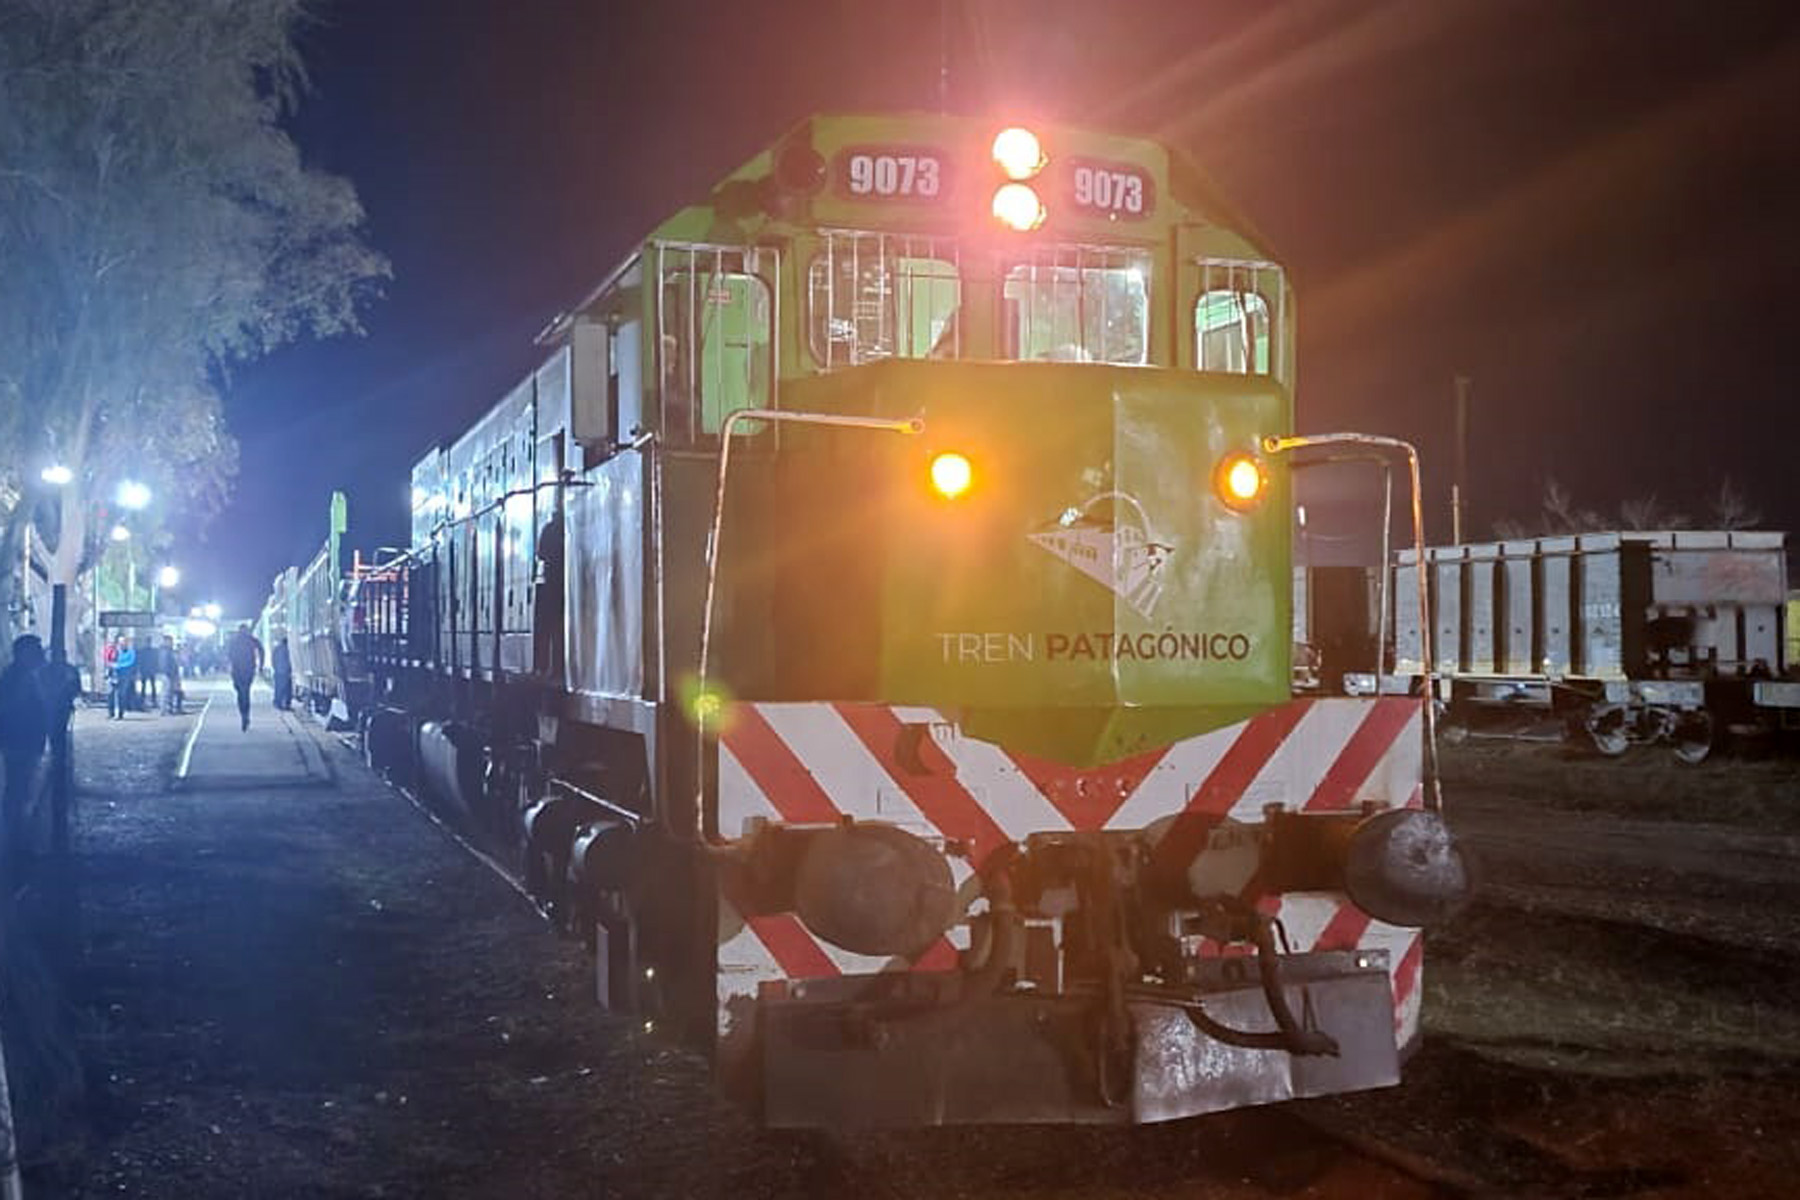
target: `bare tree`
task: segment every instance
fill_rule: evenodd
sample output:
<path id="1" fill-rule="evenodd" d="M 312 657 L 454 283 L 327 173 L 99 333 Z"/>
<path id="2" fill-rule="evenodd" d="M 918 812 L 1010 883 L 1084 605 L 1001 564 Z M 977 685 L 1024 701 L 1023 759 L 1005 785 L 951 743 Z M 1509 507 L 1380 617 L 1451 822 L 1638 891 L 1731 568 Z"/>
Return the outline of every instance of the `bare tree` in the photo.
<path id="1" fill-rule="evenodd" d="M 358 329 L 358 314 L 389 274 L 388 262 L 363 244 L 361 205 L 348 181 L 306 167 L 282 125 L 305 84 L 293 35 L 309 9 L 304 0 L 0 0 L 0 389 L 4 523 L 0 552 L 16 563 L 22 531 L 38 518 L 52 580 L 71 584 L 91 563 L 111 490 L 126 472 L 150 485 L 164 505 L 216 510 L 235 469 L 235 445 L 223 421 L 218 387 L 228 367 L 302 335 L 328 336 Z M 75 482 L 52 492 L 38 483 L 38 471 L 52 461 L 70 468 Z"/>
<path id="2" fill-rule="evenodd" d="M 1665 507 L 1655 494 L 1650 494 L 1625 500 L 1620 507 L 1620 523 L 1626 530 L 1641 531 L 1679 529 L 1688 527 L 1691 523 L 1687 515 Z"/>
<path id="3" fill-rule="evenodd" d="M 1605 520 L 1597 511 L 1577 507 L 1572 494 L 1553 478 L 1546 478 L 1542 502 L 1543 532 L 1550 534 L 1562 534 L 1600 530 L 1608 527 Z"/>
<path id="4" fill-rule="evenodd" d="M 1572 496 L 1555 478 L 1546 478 L 1541 505 L 1547 532 L 1565 532 L 1575 529 L 1578 518 Z"/>
<path id="5" fill-rule="evenodd" d="M 1762 513 L 1751 502 L 1748 496 L 1732 477 L 1726 476 L 1722 481 L 1718 492 L 1711 501 L 1710 516 L 1714 528 L 1725 530 L 1735 530 L 1752 528 L 1762 521 Z"/>

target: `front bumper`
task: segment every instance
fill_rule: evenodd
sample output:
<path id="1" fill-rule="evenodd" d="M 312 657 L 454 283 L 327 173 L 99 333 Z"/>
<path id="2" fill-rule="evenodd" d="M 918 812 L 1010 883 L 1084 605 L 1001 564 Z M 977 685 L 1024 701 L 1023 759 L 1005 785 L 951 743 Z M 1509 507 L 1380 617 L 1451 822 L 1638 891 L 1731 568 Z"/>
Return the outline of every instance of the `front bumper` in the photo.
<path id="1" fill-rule="evenodd" d="M 759 1001 L 760 1106 L 765 1124 L 776 1127 L 851 1128 L 988 1123 L 1151 1123 L 1253 1105 L 1395 1085 L 1400 1080 L 1393 997 L 1385 954 L 1374 950 L 1284 955 L 1280 970 L 1289 1006 L 1305 1022 L 1328 1033 L 1339 1045 L 1336 1056 L 1306 1055 L 1226 1044 L 1202 1032 L 1179 1004 L 1153 999 L 1129 1000 L 1130 1036 L 1113 1054 L 1101 1054 L 1094 997 L 1017 992 L 969 999 L 908 997 L 869 977 L 810 981 L 796 995 Z M 1203 962 L 1197 994 L 1208 1017 L 1243 1032 L 1274 1029 L 1267 1001 L 1246 959 Z"/>

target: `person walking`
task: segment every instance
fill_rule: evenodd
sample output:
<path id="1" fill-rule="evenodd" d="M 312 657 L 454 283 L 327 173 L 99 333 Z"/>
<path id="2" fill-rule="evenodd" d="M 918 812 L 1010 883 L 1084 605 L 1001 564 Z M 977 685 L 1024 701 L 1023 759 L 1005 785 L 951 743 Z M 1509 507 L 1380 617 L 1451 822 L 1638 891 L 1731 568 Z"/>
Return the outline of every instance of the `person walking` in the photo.
<path id="1" fill-rule="evenodd" d="M 242 730 L 247 732 L 250 722 L 250 694 L 253 681 L 264 660 L 264 649 L 261 643 L 251 632 L 248 623 L 242 623 L 233 636 L 227 649 L 232 684 L 235 689 Z"/>
<path id="2" fill-rule="evenodd" d="M 122 720 L 133 699 L 131 695 L 136 663 L 136 653 L 127 633 L 120 631 L 107 656 L 109 718 Z"/>
<path id="3" fill-rule="evenodd" d="M 183 674 L 181 658 L 172 635 L 165 635 L 161 650 L 160 661 L 165 677 L 164 700 L 164 713 L 170 715 L 179 715 L 183 710 L 182 678 Z"/>
<path id="4" fill-rule="evenodd" d="M 145 645 L 138 652 L 136 672 L 139 682 L 137 693 L 137 707 L 154 714 L 158 706 L 157 682 L 161 669 L 160 651 L 153 632 L 147 637 Z"/>
<path id="5" fill-rule="evenodd" d="M 13 640 L 11 662 L 0 675 L 0 751 L 4 756 L 4 795 L 0 810 L 0 837 L 9 869 L 20 863 L 24 857 L 39 768 L 50 730 L 50 709 L 44 688 L 43 671 L 46 660 L 41 641 L 36 635 L 24 634 Z"/>
<path id="6" fill-rule="evenodd" d="M 287 638 L 283 636 L 276 640 L 271 653 L 271 667 L 275 709 L 285 711 L 290 709 L 293 692 L 293 672 L 291 655 Z"/>

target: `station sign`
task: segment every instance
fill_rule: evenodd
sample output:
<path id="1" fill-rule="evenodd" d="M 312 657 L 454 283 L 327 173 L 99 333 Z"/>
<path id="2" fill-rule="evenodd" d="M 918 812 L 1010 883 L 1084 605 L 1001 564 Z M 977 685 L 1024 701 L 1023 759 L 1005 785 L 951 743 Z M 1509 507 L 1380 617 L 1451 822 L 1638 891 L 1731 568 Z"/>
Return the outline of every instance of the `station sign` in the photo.
<path id="1" fill-rule="evenodd" d="M 154 628 L 160 623 L 157 613 L 147 611 L 116 610 L 101 610 L 99 623 L 102 628 Z"/>

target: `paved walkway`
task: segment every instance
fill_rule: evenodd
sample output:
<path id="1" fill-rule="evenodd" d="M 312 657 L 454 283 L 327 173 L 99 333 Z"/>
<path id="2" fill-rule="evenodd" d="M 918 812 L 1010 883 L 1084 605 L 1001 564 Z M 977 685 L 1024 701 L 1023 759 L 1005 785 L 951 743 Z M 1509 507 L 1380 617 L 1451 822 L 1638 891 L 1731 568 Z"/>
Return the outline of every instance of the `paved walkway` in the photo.
<path id="1" fill-rule="evenodd" d="M 308 715 L 298 710 L 283 712 L 273 709 L 268 689 L 259 683 L 253 690 L 250 729 L 241 730 L 233 688 L 225 681 L 203 681 L 189 685 L 188 701 L 203 705 L 179 758 L 173 786 L 186 790 L 254 788 L 323 787 L 333 784 L 333 775 L 310 730 L 303 727 Z"/>

